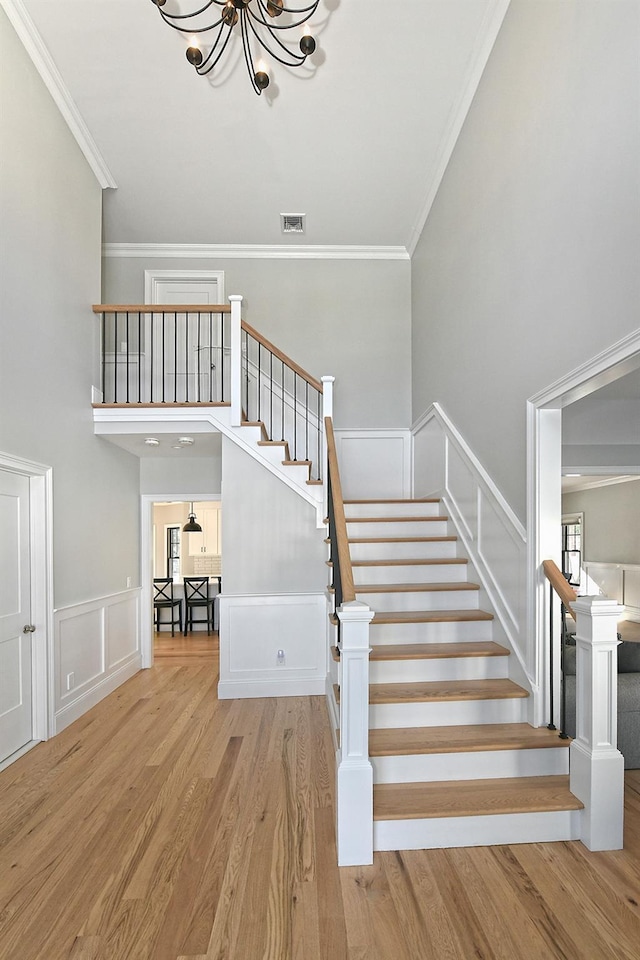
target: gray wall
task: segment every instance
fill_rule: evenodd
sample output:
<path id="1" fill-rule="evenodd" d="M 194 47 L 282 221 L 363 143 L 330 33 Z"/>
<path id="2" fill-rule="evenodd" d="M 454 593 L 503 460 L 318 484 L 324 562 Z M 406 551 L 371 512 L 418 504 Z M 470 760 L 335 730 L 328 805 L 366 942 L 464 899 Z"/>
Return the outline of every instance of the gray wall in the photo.
<path id="1" fill-rule="evenodd" d="M 525 519 L 525 400 L 636 328 L 640 298 L 639 35 L 640 7 L 636 0 L 513 0 L 412 261 L 413 361 L 413 419 L 419 418 L 432 401 L 440 401 L 520 518 Z"/>
<path id="2" fill-rule="evenodd" d="M 640 564 L 640 479 L 628 482 L 571 493 L 562 496 L 562 514 L 584 513 L 583 559 L 606 563 L 619 563 Z"/>
<path id="3" fill-rule="evenodd" d="M 0 159 L 0 452 L 53 466 L 54 602 L 58 607 L 124 590 L 129 575 L 134 585 L 139 581 L 138 460 L 93 436 L 91 406 L 92 369 L 97 362 L 97 326 L 90 308 L 100 292 L 101 189 L 5 16 L 0 9 L 0 115 L 2 119 Z"/>
<path id="4" fill-rule="evenodd" d="M 182 459 L 170 458 L 143 458 L 140 462 L 140 494 L 173 494 L 192 497 L 209 496 L 220 493 L 222 474 L 222 455 L 204 459 L 195 457 Z"/>
<path id="5" fill-rule="evenodd" d="M 324 591 L 327 582 L 325 531 L 316 528 L 316 510 L 227 437 L 223 437 L 223 477 L 222 500 L 224 516 L 222 527 L 222 551 L 225 594 L 283 594 Z"/>
<path id="6" fill-rule="evenodd" d="M 640 563 L 640 480 L 631 480 L 625 483 L 618 483 L 605 487 L 596 487 L 592 490 L 584 490 L 565 494 L 562 498 L 562 514 L 584 513 L 584 528 L 583 559 L 604 563 Z"/>
<path id="7" fill-rule="evenodd" d="M 409 427 L 410 416 L 410 261 L 213 259 L 206 260 L 122 258 L 104 258 L 103 298 L 105 303 L 141 303 L 144 299 L 144 269 L 176 269 L 225 270 L 225 294 L 243 295 L 243 318 L 315 377 L 335 375 L 335 426 L 347 428 Z"/>

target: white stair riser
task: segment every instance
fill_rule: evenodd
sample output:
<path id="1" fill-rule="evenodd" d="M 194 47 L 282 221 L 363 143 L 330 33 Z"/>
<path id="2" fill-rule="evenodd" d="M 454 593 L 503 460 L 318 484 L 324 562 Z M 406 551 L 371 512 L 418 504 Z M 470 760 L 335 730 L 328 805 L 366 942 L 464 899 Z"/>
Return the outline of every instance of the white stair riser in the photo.
<path id="1" fill-rule="evenodd" d="M 234 432 L 237 431 L 243 442 L 250 444 L 258 444 L 258 442 L 266 438 L 264 438 L 261 428 L 256 426 L 243 426 L 235 428 Z"/>
<path id="2" fill-rule="evenodd" d="M 349 538 L 398 537 L 437 537 L 449 534 L 447 520 L 438 520 L 416 521 L 411 522 L 403 521 L 373 522 L 355 522 L 347 520 L 347 533 Z"/>
<path id="3" fill-rule="evenodd" d="M 566 775 L 569 771 L 569 750 L 564 748 L 532 749 L 460 753 L 378 757 L 371 757 L 375 783 L 398 783 L 507 778 L 555 775 Z"/>
<path id="4" fill-rule="evenodd" d="M 410 559 L 427 559 L 445 557 L 453 557 L 457 556 L 458 544 L 456 540 L 414 541 L 400 541 L 382 542 L 370 538 L 369 542 L 349 542 L 351 560 Z M 360 534 L 353 534 L 349 535 L 358 539 Z"/>
<path id="5" fill-rule="evenodd" d="M 374 850 L 436 849 L 450 847 L 478 846 L 562 841 L 579 839 L 582 811 L 555 811 L 540 813 L 507 814 L 472 817 L 438 818 L 420 820 L 374 821 Z"/>
<path id="6" fill-rule="evenodd" d="M 427 591 L 378 593 L 372 592 L 359 592 L 356 586 L 356 599 L 367 604 L 372 610 L 394 612 L 442 610 L 478 610 L 479 594 L 478 590 Z"/>
<path id="7" fill-rule="evenodd" d="M 454 564 L 434 564 L 412 565 L 408 564 L 377 566 L 353 566 L 353 575 L 356 585 L 361 584 L 417 583 L 432 582 L 467 582 L 467 564 L 461 563 Z"/>
<path id="8" fill-rule="evenodd" d="M 500 700 L 440 701 L 434 702 L 369 704 L 369 722 L 370 728 L 481 724 L 492 723 L 517 723 L 526 722 L 526 698 L 512 698 Z"/>
<path id="9" fill-rule="evenodd" d="M 257 445 L 258 454 L 270 463 L 279 467 L 284 471 L 286 469 L 283 465 L 283 460 L 285 459 L 286 449 L 281 445 L 270 445 Z"/>
<path id="10" fill-rule="evenodd" d="M 415 517 L 426 516 L 438 516 L 442 511 L 442 506 L 440 502 L 391 502 L 378 501 L 380 502 L 352 503 L 345 503 L 345 514 L 348 520 L 355 517 L 384 517 L 407 516 Z"/>
<path id="11" fill-rule="evenodd" d="M 443 659 L 433 659 L 370 661 L 370 683 L 398 683 L 447 680 L 503 679 L 508 677 L 508 656 L 501 657 L 478 657 Z"/>
<path id="12" fill-rule="evenodd" d="M 475 620 L 473 621 L 449 621 L 426 623 L 393 623 L 383 624 L 372 622 L 370 629 L 370 645 L 401 643 L 428 642 L 440 643 L 447 642 L 482 641 L 492 639 L 493 622 L 489 620 Z"/>
<path id="13" fill-rule="evenodd" d="M 309 468 L 307 464 L 301 465 L 281 464 L 284 473 L 300 486 L 307 483 L 306 482 L 309 478 Z"/>

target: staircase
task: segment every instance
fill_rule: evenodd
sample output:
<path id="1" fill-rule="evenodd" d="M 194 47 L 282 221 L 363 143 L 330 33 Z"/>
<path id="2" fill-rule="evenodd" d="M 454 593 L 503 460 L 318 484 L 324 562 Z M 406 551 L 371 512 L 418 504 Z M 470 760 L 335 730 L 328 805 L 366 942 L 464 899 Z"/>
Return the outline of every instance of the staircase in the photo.
<path id="1" fill-rule="evenodd" d="M 569 792 L 568 742 L 545 728 L 532 728 L 526 721 L 527 690 L 509 679 L 509 649 L 493 640 L 494 616 L 481 606 L 482 589 L 468 578 L 469 566 L 438 500 L 345 501 L 345 514 L 356 597 L 376 612 L 370 625 L 369 753 L 374 775 L 374 851 L 575 839 L 579 836 L 579 801 Z M 339 704 L 339 652 L 335 650 L 336 697 Z"/>

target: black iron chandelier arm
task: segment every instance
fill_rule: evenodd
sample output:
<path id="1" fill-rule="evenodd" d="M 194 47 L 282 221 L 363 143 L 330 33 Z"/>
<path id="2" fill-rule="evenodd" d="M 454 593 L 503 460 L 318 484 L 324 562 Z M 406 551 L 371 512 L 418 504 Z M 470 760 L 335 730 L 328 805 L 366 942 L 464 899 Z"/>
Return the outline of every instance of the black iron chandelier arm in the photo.
<path id="1" fill-rule="evenodd" d="M 161 5 L 157 4 L 157 0 L 152 0 L 157 7 L 160 14 L 164 21 L 170 25 L 175 26 L 171 21 L 182 20 L 189 20 L 204 13 L 213 6 L 223 7 L 226 6 L 225 0 L 208 0 L 200 9 L 184 14 L 173 14 L 165 12 Z M 211 29 L 209 26 L 203 29 Z M 191 33 L 196 31 L 187 31 Z M 178 27 L 176 29 L 182 29 Z"/>
<path id="2" fill-rule="evenodd" d="M 231 30 L 228 30 L 226 36 L 219 49 L 217 55 L 212 61 L 212 58 L 218 49 L 220 42 L 220 38 L 224 28 L 224 23 L 221 23 L 219 31 L 207 56 L 200 65 L 196 66 L 196 71 L 199 75 L 203 76 L 209 73 L 216 65 L 224 53 L 231 36 Z"/>
<path id="3" fill-rule="evenodd" d="M 184 34 L 194 35 L 208 32 L 224 24 L 224 18 L 222 17 L 210 25 L 203 27 L 194 27 L 184 26 L 171 22 L 160 9 L 160 14 L 164 21 L 166 23 L 175 30 Z"/>
<path id="4" fill-rule="evenodd" d="M 245 10 L 241 11 L 240 21 L 242 41 L 243 48 L 246 66 L 254 91 L 260 96 L 261 90 L 256 81 L 255 76 L 255 70 L 252 57 L 246 27 L 246 21 Z"/>
<path id="5" fill-rule="evenodd" d="M 267 44 L 254 25 L 251 19 L 247 18 L 247 22 L 250 29 L 259 44 L 273 59 L 286 66 L 299 66 L 304 63 L 306 56 L 302 54 L 298 54 L 288 48 L 274 34 L 273 38 L 281 48 L 290 58 L 288 61 L 284 59 L 270 48 Z M 257 23 L 262 23 L 259 19 Z"/>
<path id="6" fill-rule="evenodd" d="M 306 14 L 298 20 L 285 24 L 279 25 L 273 22 L 271 18 L 267 20 L 264 19 L 266 12 L 268 15 L 268 0 L 257 0 L 257 6 L 260 12 L 260 16 L 256 13 L 254 8 L 249 6 L 246 9 L 252 19 L 264 24 L 270 31 L 281 31 L 297 28 L 309 20 L 313 15 L 318 6 L 319 0 L 314 0 L 314 2 L 307 7 L 294 9 L 295 10 L 284 7 L 280 8 L 284 13 L 289 13 L 294 16 L 301 14 Z"/>

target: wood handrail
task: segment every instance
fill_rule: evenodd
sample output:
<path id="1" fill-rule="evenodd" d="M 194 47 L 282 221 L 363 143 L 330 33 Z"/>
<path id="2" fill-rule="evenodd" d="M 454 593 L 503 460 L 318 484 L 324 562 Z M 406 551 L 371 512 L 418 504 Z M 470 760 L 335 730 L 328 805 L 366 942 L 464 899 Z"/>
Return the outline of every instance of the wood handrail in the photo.
<path id="1" fill-rule="evenodd" d="M 333 500 L 333 509 L 342 592 L 342 602 L 354 602 L 356 597 L 350 553 L 349 548 L 346 523 L 333 426 L 331 417 L 325 417 L 325 425 L 327 441 L 327 447 L 332 496 Z"/>
<path id="2" fill-rule="evenodd" d="M 192 304 L 94 304 L 92 308 L 94 313 L 140 313 L 144 314 L 159 313 L 219 313 L 229 314 L 231 310 L 230 304 L 208 304 L 202 305 Z"/>
<path id="3" fill-rule="evenodd" d="M 544 571 L 547 578 L 564 605 L 575 619 L 575 614 L 571 604 L 577 599 L 577 594 L 567 581 L 558 567 L 553 560 L 544 560 L 543 565 Z"/>
<path id="4" fill-rule="evenodd" d="M 313 377 L 261 334 L 243 320 L 241 323 L 242 329 L 283 362 L 321 394 L 323 391 L 323 387 L 322 383 Z"/>

